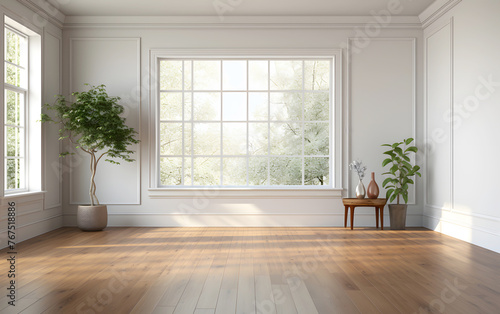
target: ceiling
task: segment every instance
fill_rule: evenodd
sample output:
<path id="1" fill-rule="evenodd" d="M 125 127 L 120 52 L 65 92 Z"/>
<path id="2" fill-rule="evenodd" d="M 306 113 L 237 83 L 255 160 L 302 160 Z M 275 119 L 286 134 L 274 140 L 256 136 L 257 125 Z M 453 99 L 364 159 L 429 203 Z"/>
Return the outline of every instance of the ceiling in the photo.
<path id="1" fill-rule="evenodd" d="M 368 16 L 372 15 L 372 11 L 377 12 L 387 9 L 388 3 L 399 3 L 402 11 L 398 16 L 416 16 L 436 0 L 47 0 L 58 8 L 65 16 L 216 16 L 220 15 L 229 16 Z"/>

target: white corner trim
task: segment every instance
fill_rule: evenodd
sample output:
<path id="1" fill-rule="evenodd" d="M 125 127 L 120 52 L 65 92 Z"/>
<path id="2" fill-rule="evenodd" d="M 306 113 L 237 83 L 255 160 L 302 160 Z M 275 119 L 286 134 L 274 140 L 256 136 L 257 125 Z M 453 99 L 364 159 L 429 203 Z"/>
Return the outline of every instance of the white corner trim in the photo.
<path id="1" fill-rule="evenodd" d="M 226 189 L 208 188 L 190 189 L 184 188 L 160 189 L 150 188 L 148 192 L 149 197 L 154 199 L 177 198 L 183 199 L 196 197 L 196 198 L 219 199 L 284 199 L 282 198 L 291 199 L 341 199 L 343 190 L 341 189 Z"/>
<path id="2" fill-rule="evenodd" d="M 437 20 L 461 2 L 463 0 L 437 0 L 433 3 L 418 16 L 420 21 L 422 24 L 422 28 L 426 28 Z"/>
<path id="3" fill-rule="evenodd" d="M 38 19 L 43 18 L 50 22 L 57 27 L 61 29 L 63 28 L 63 24 L 65 20 L 66 16 L 55 6 L 51 4 L 45 0 L 16 0 L 20 3 L 34 12 L 38 15 Z M 35 20 L 35 17 L 32 18 Z"/>

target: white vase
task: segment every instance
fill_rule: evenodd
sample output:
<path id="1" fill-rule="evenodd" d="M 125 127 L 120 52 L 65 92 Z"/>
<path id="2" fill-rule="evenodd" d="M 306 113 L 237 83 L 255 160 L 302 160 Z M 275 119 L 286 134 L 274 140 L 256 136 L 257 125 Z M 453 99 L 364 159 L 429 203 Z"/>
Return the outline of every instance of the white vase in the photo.
<path id="1" fill-rule="evenodd" d="M 362 199 L 365 198 L 366 192 L 366 190 L 361 180 L 362 179 L 360 179 L 358 184 L 356 188 L 356 196 L 358 199 Z"/>

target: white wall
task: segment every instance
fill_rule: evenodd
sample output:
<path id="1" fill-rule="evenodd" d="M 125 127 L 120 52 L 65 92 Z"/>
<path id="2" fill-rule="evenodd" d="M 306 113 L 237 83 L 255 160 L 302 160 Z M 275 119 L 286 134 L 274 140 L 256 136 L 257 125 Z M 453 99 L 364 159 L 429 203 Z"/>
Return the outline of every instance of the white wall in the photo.
<path id="1" fill-rule="evenodd" d="M 427 149 L 426 190 L 424 216 L 424 226 L 487 248 L 500 252 L 500 214 L 497 200 L 500 172 L 498 165 L 498 156 L 500 152 L 497 139 L 500 129 L 498 118 L 500 114 L 500 65 L 498 58 L 500 43 L 496 32 L 500 27 L 498 16 L 500 9 L 500 2 L 496 0 L 462 0 L 458 5 L 431 24 L 424 30 L 426 69 L 426 137 L 428 142 Z"/>
<path id="2" fill-rule="evenodd" d="M 42 128 L 42 180 L 41 185 L 44 192 L 30 195 L 2 197 L 0 208 L 0 247 L 5 247 L 7 243 L 6 239 L 8 202 L 16 202 L 16 241 L 18 242 L 58 228 L 62 226 L 62 213 L 61 168 L 59 158 L 59 147 L 57 127 L 45 125 Z M 40 35 L 42 39 L 42 102 L 53 102 L 55 94 L 61 93 L 62 55 L 62 30 L 42 16 L 48 17 L 35 10 L 31 10 L 15 1 L 4 1 L 0 7 L 0 14 L 3 28 L 3 16 L 5 15 L 28 27 Z M 0 80 L 3 87 L 3 60 L 0 68 L 2 73 Z M 3 57 L 3 31 L 1 32 L 2 50 Z M 3 134 L 0 141 L 3 148 Z M 1 99 L 3 105 L 3 95 Z"/>
<path id="3" fill-rule="evenodd" d="M 184 194 L 161 196 L 149 190 L 149 154 L 152 145 L 149 141 L 150 126 L 149 79 L 149 54 L 151 49 L 185 48 L 217 49 L 245 48 L 281 49 L 322 48 L 350 48 L 344 49 L 343 82 L 344 102 L 341 106 L 343 129 L 343 151 L 342 160 L 344 184 L 337 187 L 347 189 L 351 175 L 346 167 L 351 159 L 360 157 L 369 167 L 369 171 L 375 171 L 380 186 L 382 181 L 380 165 L 383 159 L 382 152 L 379 145 L 413 135 L 422 144 L 422 135 L 415 131 L 416 125 L 421 119 L 421 100 L 414 95 L 422 94 L 422 88 L 417 82 L 422 81 L 422 30 L 412 24 L 403 27 L 399 24 L 381 25 L 371 19 L 364 23 L 350 25 L 334 24 L 311 26 L 298 24 L 274 25 L 246 24 L 237 26 L 213 24 L 199 26 L 195 24 L 142 21 L 130 25 L 126 19 L 115 19 L 115 24 L 100 18 L 79 18 L 69 21 L 69 27 L 64 30 L 64 92 L 76 91 L 79 87 L 75 82 L 104 83 L 118 96 L 134 94 L 136 81 L 133 71 L 138 68 L 142 94 L 140 102 L 131 97 L 129 121 L 136 126 L 140 114 L 140 161 L 121 168 L 126 178 L 103 174 L 98 180 L 98 193 L 113 205 L 108 206 L 110 226 L 298 226 L 343 226 L 344 209 L 339 191 L 330 191 L 312 196 L 307 193 L 293 192 L 292 197 L 266 193 L 247 194 L 243 192 L 229 195 L 222 193 L 216 195 L 199 192 L 195 197 Z M 76 225 L 76 204 L 84 199 L 87 189 L 87 178 L 75 175 L 81 170 L 71 168 L 64 175 L 64 225 Z M 422 226 L 420 183 L 412 196 L 416 205 L 412 206 L 408 220 L 410 226 Z M 355 226 L 375 226 L 373 209 L 362 208 L 357 210 Z M 369 24 L 379 30 L 366 38 L 361 38 L 355 26 L 362 29 Z M 104 163 L 100 166 L 104 173 L 113 173 L 112 166 Z M 136 47 L 132 43 L 140 43 L 140 59 L 135 59 Z M 141 185 L 137 185 L 136 170 L 140 172 Z M 120 79 L 121 74 L 132 77 L 125 81 Z M 390 112 L 398 112 L 396 117 L 389 116 Z M 86 161 L 81 163 L 86 170 Z M 129 198 L 138 194 L 140 198 Z M 351 73 L 349 80 L 346 73 Z"/>

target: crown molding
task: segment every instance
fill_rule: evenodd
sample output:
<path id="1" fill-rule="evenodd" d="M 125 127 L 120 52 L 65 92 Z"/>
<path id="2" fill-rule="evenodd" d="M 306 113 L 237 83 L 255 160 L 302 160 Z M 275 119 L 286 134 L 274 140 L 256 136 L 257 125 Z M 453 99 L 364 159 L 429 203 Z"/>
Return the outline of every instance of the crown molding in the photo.
<path id="1" fill-rule="evenodd" d="M 96 28 L 100 27 L 123 28 L 131 27 L 136 28 L 342 28 L 363 27 L 369 24 L 380 24 L 374 16 L 261 16 L 229 16 L 225 17 L 211 16 L 111 16 L 67 16 L 65 20 L 64 27 L 71 28 Z M 391 22 L 383 26 L 383 28 L 421 28 L 420 20 L 415 16 L 393 16 Z"/>
<path id="2" fill-rule="evenodd" d="M 40 17 L 44 18 L 62 30 L 66 16 L 56 7 L 45 0 L 16 0 L 20 3 L 35 12 L 35 13 L 40 15 Z"/>
<path id="3" fill-rule="evenodd" d="M 434 2 L 418 16 L 423 28 L 426 28 L 461 2 L 463 0 L 437 0 Z"/>

